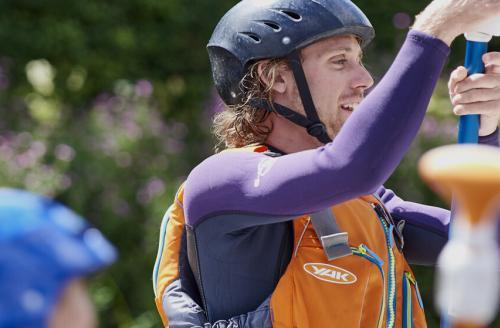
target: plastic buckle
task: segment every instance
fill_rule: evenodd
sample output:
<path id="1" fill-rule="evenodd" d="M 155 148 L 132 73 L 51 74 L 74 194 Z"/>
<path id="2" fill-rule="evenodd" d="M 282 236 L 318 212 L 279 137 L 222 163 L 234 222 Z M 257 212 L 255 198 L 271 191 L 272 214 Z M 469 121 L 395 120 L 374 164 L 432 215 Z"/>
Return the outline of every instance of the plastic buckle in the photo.
<path id="1" fill-rule="evenodd" d="M 342 232 L 338 233 L 321 237 L 321 242 L 325 253 L 329 261 L 342 257 L 354 254 L 348 244 L 348 232 Z"/>
<path id="2" fill-rule="evenodd" d="M 317 122 L 308 126 L 307 129 L 308 134 L 312 136 L 317 137 L 325 133 L 326 133 L 326 129 L 325 125 L 321 122 Z"/>
<path id="3" fill-rule="evenodd" d="M 403 230 L 405 226 L 406 222 L 405 220 L 401 220 L 396 224 L 395 231 L 398 238 L 399 243 L 397 242 L 398 247 L 400 251 L 402 251 L 404 247 L 404 243 Z"/>

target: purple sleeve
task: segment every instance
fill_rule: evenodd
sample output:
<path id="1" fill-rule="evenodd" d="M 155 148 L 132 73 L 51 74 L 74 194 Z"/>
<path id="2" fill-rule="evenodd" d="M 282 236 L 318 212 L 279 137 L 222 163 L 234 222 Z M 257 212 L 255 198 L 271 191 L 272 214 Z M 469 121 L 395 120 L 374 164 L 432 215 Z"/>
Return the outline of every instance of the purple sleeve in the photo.
<path id="1" fill-rule="evenodd" d="M 499 146 L 499 129 L 497 128 L 494 133 L 491 134 L 487 136 L 479 137 L 479 143 L 482 144 L 494 146 Z"/>
<path id="2" fill-rule="evenodd" d="M 405 243 L 403 250 L 406 258 L 411 264 L 430 265 L 435 265 L 438 256 L 442 248 L 448 240 L 448 230 L 450 219 L 450 211 L 441 208 L 405 201 L 400 198 L 391 190 L 380 187 L 377 192 L 380 198 L 381 198 L 397 224 L 401 220 L 405 221 L 403 232 Z"/>
<path id="3" fill-rule="evenodd" d="M 188 178 L 185 189 L 185 207 L 188 224 L 196 225 L 205 218 L 228 212 L 252 213 L 279 216 L 294 216 L 314 212 L 329 206 L 366 194 L 373 193 L 392 173 L 401 160 L 415 136 L 424 116 L 431 96 L 450 49 L 440 40 L 416 31 L 411 31 L 389 71 L 348 120 L 333 142 L 317 149 L 300 152 L 271 159 L 263 154 L 236 151 L 220 153 L 209 158 L 193 170 Z M 248 222 L 243 225 L 257 225 L 271 222 Z"/>

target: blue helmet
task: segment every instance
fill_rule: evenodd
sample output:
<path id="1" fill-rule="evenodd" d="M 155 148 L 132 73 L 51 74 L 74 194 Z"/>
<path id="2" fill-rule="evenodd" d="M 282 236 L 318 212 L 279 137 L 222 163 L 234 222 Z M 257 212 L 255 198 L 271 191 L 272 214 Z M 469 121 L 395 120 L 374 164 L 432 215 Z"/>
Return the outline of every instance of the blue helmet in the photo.
<path id="1" fill-rule="evenodd" d="M 256 102 L 255 106 L 270 110 L 275 110 L 293 122 L 307 129 L 309 133 L 325 143 L 329 141 L 324 127 L 318 118 L 298 56 L 298 50 L 319 40 L 332 36 L 349 34 L 356 35 L 364 48 L 375 36 L 374 29 L 364 13 L 350 0 L 243 0 L 227 12 L 217 25 L 207 46 L 215 86 L 224 102 L 228 105 L 241 104 L 242 98 L 241 81 L 251 64 L 261 59 L 286 58 L 294 74 L 307 118 L 277 104 L 271 106 L 263 100 Z"/>
<path id="2" fill-rule="evenodd" d="M 42 327 L 46 325 L 64 287 L 70 280 L 96 272 L 112 263 L 117 256 L 114 248 L 97 229 L 90 227 L 82 218 L 66 207 L 50 199 L 28 192 L 14 189 L 0 188 L 0 327 Z"/>

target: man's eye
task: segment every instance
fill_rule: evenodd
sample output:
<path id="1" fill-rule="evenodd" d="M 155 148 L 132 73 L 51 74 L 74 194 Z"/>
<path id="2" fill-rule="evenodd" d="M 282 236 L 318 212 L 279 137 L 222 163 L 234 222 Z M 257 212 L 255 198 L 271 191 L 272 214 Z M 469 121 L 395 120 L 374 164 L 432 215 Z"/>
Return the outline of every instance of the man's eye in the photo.
<path id="1" fill-rule="evenodd" d="M 346 59 L 341 59 L 332 61 L 334 63 L 332 64 L 340 65 L 344 65 L 346 64 L 348 60 Z"/>

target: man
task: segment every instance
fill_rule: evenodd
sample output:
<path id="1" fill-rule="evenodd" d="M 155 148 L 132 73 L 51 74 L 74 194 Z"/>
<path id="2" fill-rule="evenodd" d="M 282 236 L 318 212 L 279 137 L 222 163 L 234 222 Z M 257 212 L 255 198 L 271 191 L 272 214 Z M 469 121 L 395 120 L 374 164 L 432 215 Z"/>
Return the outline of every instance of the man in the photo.
<path id="1" fill-rule="evenodd" d="M 24 191 L 0 187 L 0 277 L 0 327 L 19 328 L 47 327 L 52 328 L 90 328 L 97 327 L 95 311 L 84 283 L 85 277 L 98 271 L 112 263 L 116 257 L 115 250 L 97 229 L 91 227 L 72 211 L 59 203 L 38 195 Z"/>
<path id="2" fill-rule="evenodd" d="M 215 85 L 228 108 L 215 119 L 215 132 L 228 149 L 207 159 L 192 171 L 167 216 L 171 219 L 164 227 L 173 252 L 167 253 L 176 266 L 162 270 L 172 273 L 168 284 L 156 290 L 159 310 L 174 328 L 203 322 L 202 310 L 211 324 L 221 320 L 230 326 L 261 327 L 338 327 L 425 326 L 425 319 L 417 286 L 408 263 L 433 264 L 446 239 L 449 211 L 404 201 L 382 186 L 399 163 L 418 130 L 453 39 L 484 19 L 500 13 L 500 1 L 435 0 L 421 13 L 393 65 L 377 87 L 363 100 L 365 91 L 372 86 L 373 80 L 361 63 L 362 49 L 374 37 L 373 29 L 364 14 L 349 0 L 281 1 L 244 0 L 231 9 L 218 24 L 208 45 Z M 450 90 L 457 114 L 481 113 L 481 142 L 498 144 L 498 122 L 500 103 L 498 68 L 500 63 L 498 53 L 484 57 L 490 74 L 465 79 L 462 67 L 451 75 Z M 180 228 L 182 214 L 186 219 L 186 234 Z M 180 232 L 176 238 L 168 238 L 176 228 Z M 160 271 L 158 282 L 168 276 Z"/>

